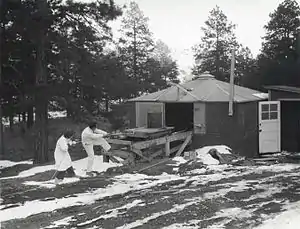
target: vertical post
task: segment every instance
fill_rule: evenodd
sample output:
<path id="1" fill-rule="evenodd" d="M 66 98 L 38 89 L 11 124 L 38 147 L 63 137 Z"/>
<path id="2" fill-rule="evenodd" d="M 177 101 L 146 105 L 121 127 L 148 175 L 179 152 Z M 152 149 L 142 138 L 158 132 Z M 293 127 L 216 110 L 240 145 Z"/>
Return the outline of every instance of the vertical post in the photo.
<path id="1" fill-rule="evenodd" d="M 232 50 L 231 68 L 230 75 L 230 84 L 229 101 L 229 111 L 228 115 L 231 116 L 233 116 L 233 108 L 234 92 L 234 76 L 235 60 L 235 50 Z"/>
<path id="2" fill-rule="evenodd" d="M 0 159 L 5 154 L 4 139 L 3 137 L 4 131 L 2 119 L 3 118 L 2 109 L 2 97 L 3 91 L 2 84 L 2 56 L 0 55 L 0 85 L 0 89 L 2 92 L 0 92 Z M 2 45 L 2 39 L 3 33 L 2 29 L 2 25 L 0 22 L 0 54 L 3 52 L 2 51 L 1 49 Z M 0 9 L 2 9 L 2 5 L 3 1 L 1 0 L 0 1 Z"/>
<path id="3" fill-rule="evenodd" d="M 170 142 L 168 139 L 165 144 L 165 151 L 166 157 L 169 157 L 170 155 Z"/>

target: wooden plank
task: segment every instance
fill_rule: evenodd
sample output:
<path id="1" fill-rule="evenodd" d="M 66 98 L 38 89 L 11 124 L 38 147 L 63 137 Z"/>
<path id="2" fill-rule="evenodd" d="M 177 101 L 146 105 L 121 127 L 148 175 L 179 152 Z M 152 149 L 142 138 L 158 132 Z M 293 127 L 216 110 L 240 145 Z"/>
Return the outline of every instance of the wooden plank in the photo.
<path id="1" fill-rule="evenodd" d="M 143 155 L 142 151 L 141 150 L 132 148 L 131 151 L 133 152 L 144 159 L 149 162 L 151 161 L 151 159 Z"/>
<path id="2" fill-rule="evenodd" d="M 169 161 L 173 159 L 171 158 L 167 158 L 169 159 L 164 160 L 149 166 L 143 168 L 139 170 L 134 172 L 134 173 L 138 173 L 145 170 L 152 168 L 159 165 Z"/>
<path id="3" fill-rule="evenodd" d="M 190 135 L 188 136 L 187 137 L 184 142 L 181 146 L 177 153 L 176 152 L 176 157 L 181 155 L 181 154 L 184 150 L 187 145 L 191 140 L 192 136 Z"/>
<path id="4" fill-rule="evenodd" d="M 170 154 L 172 154 L 180 149 L 181 145 L 177 145 L 179 146 L 174 147 L 170 150 Z"/>
<path id="5" fill-rule="evenodd" d="M 159 128 L 151 128 L 139 127 L 141 128 L 128 129 L 124 131 L 124 134 L 129 137 L 144 138 L 155 137 L 159 137 L 171 133 L 174 128 L 173 127 Z"/>
<path id="6" fill-rule="evenodd" d="M 116 139 L 108 139 L 110 138 L 106 139 L 108 143 L 112 144 L 121 145 L 127 145 L 129 146 L 133 143 L 131 141 Z"/>
<path id="7" fill-rule="evenodd" d="M 122 158 L 125 161 L 121 162 L 126 165 L 131 165 L 135 163 L 135 154 L 132 152 L 121 150 L 112 150 L 112 152 L 111 152 L 114 156 Z"/>
<path id="8" fill-rule="evenodd" d="M 164 144 L 168 141 L 172 142 L 173 141 L 181 140 L 187 138 L 187 136 L 191 136 L 192 135 L 192 131 L 188 131 L 186 132 L 174 134 L 156 139 L 146 141 L 138 142 L 132 144 L 132 148 L 139 149 L 144 149 L 159 145 Z"/>

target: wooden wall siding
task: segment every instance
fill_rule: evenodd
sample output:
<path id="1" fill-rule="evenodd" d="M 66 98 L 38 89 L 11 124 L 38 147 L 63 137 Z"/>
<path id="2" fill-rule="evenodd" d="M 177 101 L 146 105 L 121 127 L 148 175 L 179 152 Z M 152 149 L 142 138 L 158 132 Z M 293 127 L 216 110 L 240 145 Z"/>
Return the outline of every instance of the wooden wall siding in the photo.
<path id="1" fill-rule="evenodd" d="M 258 154 L 258 116 L 257 111 L 258 106 L 257 102 L 248 102 L 250 103 L 234 104 L 234 113 L 233 117 L 228 116 L 228 103 L 206 103 L 206 134 L 203 135 L 199 134 L 194 134 L 193 144 L 193 148 L 199 148 L 208 145 L 226 145 L 230 147 L 241 155 L 251 157 L 256 157 Z"/>
<path id="2" fill-rule="evenodd" d="M 300 99 L 300 94 L 291 92 L 278 91 L 274 90 L 269 90 L 269 100 L 274 101 L 276 101 L 282 99 Z"/>
<path id="3" fill-rule="evenodd" d="M 147 114 L 150 113 L 158 113 L 162 112 L 163 116 L 163 122 L 162 122 L 164 125 L 164 105 L 163 103 L 149 102 L 137 102 L 135 103 L 136 115 L 136 127 L 147 127 L 147 122 L 148 122 L 147 118 Z"/>
<path id="4" fill-rule="evenodd" d="M 194 103 L 194 134 L 205 134 L 206 132 L 206 122 L 205 113 L 206 115 L 205 108 L 205 103 Z"/>
<path id="5" fill-rule="evenodd" d="M 127 116 L 129 120 L 130 124 L 130 128 L 135 128 L 136 126 L 136 107 L 135 103 L 129 103 L 128 108 L 128 116 Z"/>

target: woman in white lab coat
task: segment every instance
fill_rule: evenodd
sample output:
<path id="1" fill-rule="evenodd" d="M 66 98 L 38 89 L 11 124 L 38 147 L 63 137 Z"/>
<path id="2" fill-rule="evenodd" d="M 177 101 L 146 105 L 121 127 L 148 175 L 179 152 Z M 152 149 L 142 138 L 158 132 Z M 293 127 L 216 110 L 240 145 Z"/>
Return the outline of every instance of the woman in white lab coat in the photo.
<path id="1" fill-rule="evenodd" d="M 75 174 L 74 170 L 72 166 L 72 161 L 70 155 L 68 151 L 69 146 L 72 142 L 71 139 L 73 135 L 73 131 L 68 130 L 64 132 L 64 133 L 58 140 L 56 146 L 54 154 L 55 162 L 55 166 L 56 170 L 57 170 L 55 179 L 55 183 L 58 184 L 64 179 L 66 173 L 71 176 L 75 176 Z"/>

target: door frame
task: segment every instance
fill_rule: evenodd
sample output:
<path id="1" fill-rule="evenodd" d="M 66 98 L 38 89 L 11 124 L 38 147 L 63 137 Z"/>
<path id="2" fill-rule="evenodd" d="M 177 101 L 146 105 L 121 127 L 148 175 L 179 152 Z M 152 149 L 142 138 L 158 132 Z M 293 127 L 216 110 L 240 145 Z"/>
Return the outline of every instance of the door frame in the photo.
<path id="1" fill-rule="evenodd" d="M 275 120 L 278 120 L 277 141 L 277 147 L 278 151 L 275 152 L 281 152 L 281 101 L 279 100 L 275 100 L 277 101 L 262 101 L 258 103 L 258 121 L 259 131 L 258 135 L 259 145 L 259 155 L 261 155 L 271 153 L 276 153 L 274 152 L 261 152 L 261 142 L 260 133 L 262 132 L 261 128 L 262 116 L 262 106 L 260 105 L 266 104 L 270 105 L 271 104 L 277 104 L 277 119 Z M 271 122 L 272 120 L 273 119 L 270 119 L 266 120 L 262 120 L 265 122 Z M 271 112 L 271 111 L 269 108 L 269 116 Z"/>

